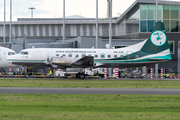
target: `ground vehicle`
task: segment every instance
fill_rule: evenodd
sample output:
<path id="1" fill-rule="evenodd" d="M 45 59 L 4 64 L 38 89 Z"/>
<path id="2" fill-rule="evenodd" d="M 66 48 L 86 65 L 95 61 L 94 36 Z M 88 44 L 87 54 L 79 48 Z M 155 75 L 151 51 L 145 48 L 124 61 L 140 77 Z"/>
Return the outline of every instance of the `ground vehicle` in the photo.
<path id="1" fill-rule="evenodd" d="M 119 77 L 125 78 L 129 77 L 126 69 L 119 69 Z"/>

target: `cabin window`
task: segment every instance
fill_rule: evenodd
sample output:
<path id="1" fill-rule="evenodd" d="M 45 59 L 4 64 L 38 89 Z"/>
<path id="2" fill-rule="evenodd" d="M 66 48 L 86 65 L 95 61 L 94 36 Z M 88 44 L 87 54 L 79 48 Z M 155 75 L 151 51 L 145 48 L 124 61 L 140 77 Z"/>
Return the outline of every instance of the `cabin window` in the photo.
<path id="1" fill-rule="evenodd" d="M 111 58 L 111 55 L 108 55 L 108 58 Z"/>
<path id="2" fill-rule="evenodd" d="M 105 54 L 103 52 L 101 55 L 101 58 L 105 58 Z"/>
<path id="3" fill-rule="evenodd" d="M 56 56 L 59 56 L 59 54 L 56 54 Z"/>
<path id="4" fill-rule="evenodd" d="M 95 55 L 95 58 L 98 58 L 98 55 Z"/>
<path id="5" fill-rule="evenodd" d="M 119 57 L 124 58 L 124 56 L 122 55 Z"/>
<path id="6" fill-rule="evenodd" d="M 114 55 L 114 58 L 117 58 L 117 55 Z"/>
<path id="7" fill-rule="evenodd" d="M 88 56 L 91 56 L 91 54 L 88 54 Z"/>
<path id="8" fill-rule="evenodd" d="M 26 51 L 21 51 L 20 54 L 23 55 L 28 55 L 28 52 Z"/>
<path id="9" fill-rule="evenodd" d="M 78 53 L 77 55 L 76 53 L 75 57 L 79 57 Z"/>
<path id="10" fill-rule="evenodd" d="M 83 57 L 84 57 L 87 55 L 85 54 L 80 55 Z"/>
<path id="11" fill-rule="evenodd" d="M 72 57 L 72 54 L 69 54 L 68 57 Z"/>
<path id="12" fill-rule="evenodd" d="M 63 54 L 62 57 L 66 56 L 67 55 Z"/>
<path id="13" fill-rule="evenodd" d="M 24 55 L 28 55 L 28 52 L 25 52 Z"/>

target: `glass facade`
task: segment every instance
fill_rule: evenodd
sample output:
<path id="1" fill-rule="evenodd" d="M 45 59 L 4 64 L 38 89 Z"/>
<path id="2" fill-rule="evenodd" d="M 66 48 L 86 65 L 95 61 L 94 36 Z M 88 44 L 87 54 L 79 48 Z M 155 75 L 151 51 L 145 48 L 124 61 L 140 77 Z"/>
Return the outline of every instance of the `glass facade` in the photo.
<path id="1" fill-rule="evenodd" d="M 170 6 L 164 5 L 163 8 L 163 19 L 170 19 Z"/>
<path id="2" fill-rule="evenodd" d="M 140 10 L 139 9 L 131 16 L 130 17 L 128 20 L 139 20 L 140 18 Z"/>
<path id="3" fill-rule="evenodd" d="M 171 24 L 171 30 L 170 28 L 171 32 L 178 32 L 178 20 L 171 20 L 170 26 Z"/>
<path id="4" fill-rule="evenodd" d="M 178 6 L 172 6 L 164 5 L 163 8 L 163 21 L 165 25 L 166 31 L 169 32 L 180 32 L 179 27 L 179 23 L 180 19 L 179 17 L 180 11 L 180 7 Z"/>
<path id="5" fill-rule="evenodd" d="M 164 22 L 166 30 L 166 32 L 180 32 L 179 26 L 180 18 L 180 7 L 178 6 L 163 5 L 159 5 L 158 8 L 158 20 L 162 21 L 163 22 Z M 143 5 L 140 5 L 140 32 L 152 32 L 154 26 L 156 22 L 156 5 L 150 5 L 144 4 L 146 5 L 141 4 Z"/>
<path id="6" fill-rule="evenodd" d="M 140 32 L 152 32 L 154 26 L 156 22 L 156 6 L 154 5 L 140 5 Z M 159 5 L 158 8 L 158 19 L 160 20 L 162 19 L 161 15 L 162 17 L 162 5 Z"/>
<path id="7" fill-rule="evenodd" d="M 153 29 L 155 25 L 156 21 L 156 5 L 150 4 L 141 4 L 136 12 L 127 18 L 127 23 L 130 27 L 130 28 L 128 27 L 127 26 L 126 33 L 143 32 L 152 32 Z M 180 6 L 164 5 L 158 5 L 158 20 L 164 22 L 165 26 L 166 32 L 180 32 L 180 24 L 179 26 L 180 20 Z M 131 30 L 131 26 L 132 27 L 133 27 L 133 30 Z M 134 26 L 132 26 L 133 24 Z"/>
<path id="8" fill-rule="evenodd" d="M 170 26 L 169 22 L 170 24 L 170 20 L 163 20 L 165 27 L 166 31 L 170 31 L 170 27 L 168 26 Z"/>
<path id="9" fill-rule="evenodd" d="M 141 32 L 146 32 L 147 30 L 147 21 L 145 20 L 141 20 L 140 22 L 140 26 Z"/>
<path id="10" fill-rule="evenodd" d="M 140 19 L 147 19 L 147 5 L 141 5 L 140 10 Z"/>
<path id="11" fill-rule="evenodd" d="M 153 5 L 149 5 L 147 6 L 148 8 L 148 20 L 151 19 L 155 19 L 155 13 L 154 15 L 155 11 L 155 6 Z"/>
<path id="12" fill-rule="evenodd" d="M 152 32 L 153 29 L 156 21 L 154 20 L 148 20 L 148 32 Z"/>
<path id="13" fill-rule="evenodd" d="M 171 19 L 178 19 L 178 15 L 179 7 L 177 6 L 171 6 Z"/>

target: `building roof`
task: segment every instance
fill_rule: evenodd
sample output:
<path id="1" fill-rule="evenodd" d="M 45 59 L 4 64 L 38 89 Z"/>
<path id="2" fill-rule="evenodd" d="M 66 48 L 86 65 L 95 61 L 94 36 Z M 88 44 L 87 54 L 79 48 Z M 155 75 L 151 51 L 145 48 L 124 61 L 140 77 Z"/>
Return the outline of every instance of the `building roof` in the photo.
<path id="1" fill-rule="evenodd" d="M 137 0 L 122 14 L 116 21 L 116 23 L 120 23 L 121 22 L 125 19 L 129 17 L 131 15 L 135 13 L 137 9 L 138 10 L 139 9 L 139 5 L 142 4 L 156 4 L 156 0 Z M 161 5 L 173 5 L 180 6 L 180 1 L 176 1 L 164 0 L 158 0 L 158 4 Z"/>

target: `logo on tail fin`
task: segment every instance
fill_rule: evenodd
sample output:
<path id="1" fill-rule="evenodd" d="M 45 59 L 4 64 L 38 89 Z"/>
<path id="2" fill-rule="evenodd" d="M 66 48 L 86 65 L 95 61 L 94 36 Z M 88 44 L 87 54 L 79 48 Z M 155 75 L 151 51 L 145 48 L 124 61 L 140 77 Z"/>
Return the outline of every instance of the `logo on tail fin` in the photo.
<path id="1" fill-rule="evenodd" d="M 164 45 L 167 39 L 167 37 L 165 33 L 162 31 L 159 30 L 155 31 L 152 33 L 150 38 L 152 43 L 157 46 L 161 46 Z"/>

